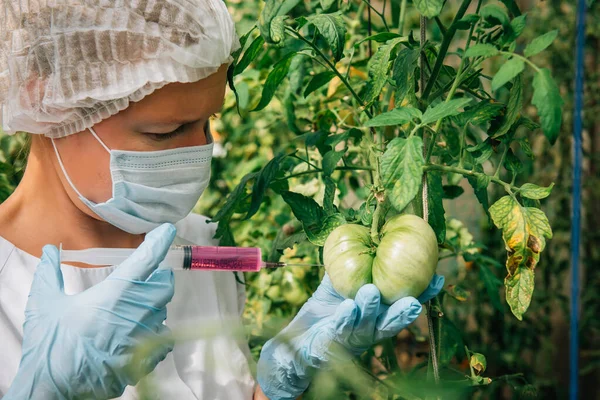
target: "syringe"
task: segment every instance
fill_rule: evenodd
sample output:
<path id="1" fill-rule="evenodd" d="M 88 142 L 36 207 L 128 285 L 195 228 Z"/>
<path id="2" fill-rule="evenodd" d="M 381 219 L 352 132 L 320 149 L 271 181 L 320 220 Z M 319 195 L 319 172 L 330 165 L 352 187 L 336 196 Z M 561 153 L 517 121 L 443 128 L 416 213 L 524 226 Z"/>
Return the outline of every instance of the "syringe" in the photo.
<path id="1" fill-rule="evenodd" d="M 160 267 L 176 270 L 201 270 L 224 271 L 256 272 L 263 268 L 279 268 L 287 266 L 323 266 L 319 264 L 290 263 L 280 262 L 268 262 L 262 261 L 262 254 L 260 248 L 182 245 L 184 246 L 172 246 L 168 252 Z M 119 265 L 136 250 L 131 248 L 92 248 L 81 250 L 65 250 L 61 247 L 60 252 L 61 262 L 79 262 L 91 265 Z"/>

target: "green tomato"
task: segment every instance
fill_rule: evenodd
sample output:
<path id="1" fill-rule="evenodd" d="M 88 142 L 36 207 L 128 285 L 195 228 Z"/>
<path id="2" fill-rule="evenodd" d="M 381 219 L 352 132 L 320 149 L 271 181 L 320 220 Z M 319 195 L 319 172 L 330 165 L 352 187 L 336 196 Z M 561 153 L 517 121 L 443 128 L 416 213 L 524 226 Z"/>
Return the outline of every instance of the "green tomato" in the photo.
<path id="1" fill-rule="evenodd" d="M 325 241 L 323 252 L 324 264 L 336 291 L 344 297 L 353 298 L 361 286 L 373 282 L 380 290 L 384 304 L 390 304 L 403 297 L 410 296 L 417 297 L 426 289 L 434 274 L 438 259 L 438 250 L 436 236 L 429 224 L 415 215 L 406 214 L 395 216 L 386 222 L 381 231 L 381 239 L 378 246 L 373 243 L 370 236 L 370 230 L 365 226 L 354 224 L 345 224 L 334 229 Z"/>

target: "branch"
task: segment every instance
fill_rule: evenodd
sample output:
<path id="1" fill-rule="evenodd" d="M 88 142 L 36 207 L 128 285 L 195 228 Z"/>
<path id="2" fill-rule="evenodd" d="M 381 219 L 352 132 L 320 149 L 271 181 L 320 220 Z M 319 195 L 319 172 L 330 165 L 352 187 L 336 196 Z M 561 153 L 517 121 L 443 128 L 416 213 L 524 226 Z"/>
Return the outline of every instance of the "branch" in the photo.
<path id="1" fill-rule="evenodd" d="M 423 92 L 421 99 L 425 102 L 427 100 L 443 64 L 444 59 L 450 44 L 457 30 L 457 22 L 462 19 L 467 9 L 471 2 L 471 0 L 463 0 L 459 9 L 452 23 L 444 36 L 436 62 L 432 73 L 425 89 Z"/>
<path id="2" fill-rule="evenodd" d="M 357 101 L 361 107 L 363 112 L 370 118 L 372 118 L 372 115 L 370 111 L 364 107 L 364 103 L 360 97 L 354 90 L 347 80 L 337 69 L 331 62 L 327 56 L 313 43 L 308 40 L 298 32 L 286 26 L 286 31 L 290 32 L 298 39 L 309 45 L 326 63 L 328 66 L 336 75 L 348 89 L 352 95 Z"/>
<path id="3" fill-rule="evenodd" d="M 486 174 L 474 171 L 456 167 L 440 165 L 432 164 L 428 164 L 423 167 L 425 171 L 432 170 L 436 170 L 455 173 L 460 174 L 464 176 L 474 176 L 472 177 L 486 176 L 490 177 L 490 181 L 504 187 L 504 188 L 509 194 L 513 194 L 515 192 L 519 190 L 519 187 L 513 186 L 509 183 L 498 178 L 499 177 L 490 176 Z"/>

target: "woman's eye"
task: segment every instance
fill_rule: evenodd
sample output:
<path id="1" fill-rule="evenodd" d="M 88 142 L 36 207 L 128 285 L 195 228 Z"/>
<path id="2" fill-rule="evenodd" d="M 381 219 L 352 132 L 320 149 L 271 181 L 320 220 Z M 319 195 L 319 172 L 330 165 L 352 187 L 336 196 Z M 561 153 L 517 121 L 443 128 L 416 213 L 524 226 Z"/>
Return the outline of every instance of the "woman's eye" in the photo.
<path id="1" fill-rule="evenodd" d="M 173 131 L 171 132 L 158 134 L 154 133 L 146 133 L 153 139 L 159 141 L 167 140 L 185 132 L 188 126 L 188 124 L 184 124 L 179 127 Z"/>

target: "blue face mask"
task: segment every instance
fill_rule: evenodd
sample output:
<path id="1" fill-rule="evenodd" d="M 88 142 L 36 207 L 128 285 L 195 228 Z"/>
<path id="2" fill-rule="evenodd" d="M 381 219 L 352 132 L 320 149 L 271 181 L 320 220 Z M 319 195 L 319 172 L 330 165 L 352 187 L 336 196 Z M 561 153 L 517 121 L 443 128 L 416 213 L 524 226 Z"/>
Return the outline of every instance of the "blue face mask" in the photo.
<path id="1" fill-rule="evenodd" d="M 167 150 L 146 152 L 111 150 L 102 142 L 93 129 L 89 128 L 92 134 L 110 154 L 110 169 L 112 180 L 112 198 L 102 203 L 94 203 L 80 193 L 69 178 L 54 141 L 52 141 L 60 166 L 68 182 L 83 203 L 102 219 L 126 232 L 134 234 L 146 233 L 165 222 L 175 223 L 184 218 L 189 214 L 208 185 L 210 177 L 213 143 L 210 129 L 206 129 L 208 144 Z"/>

